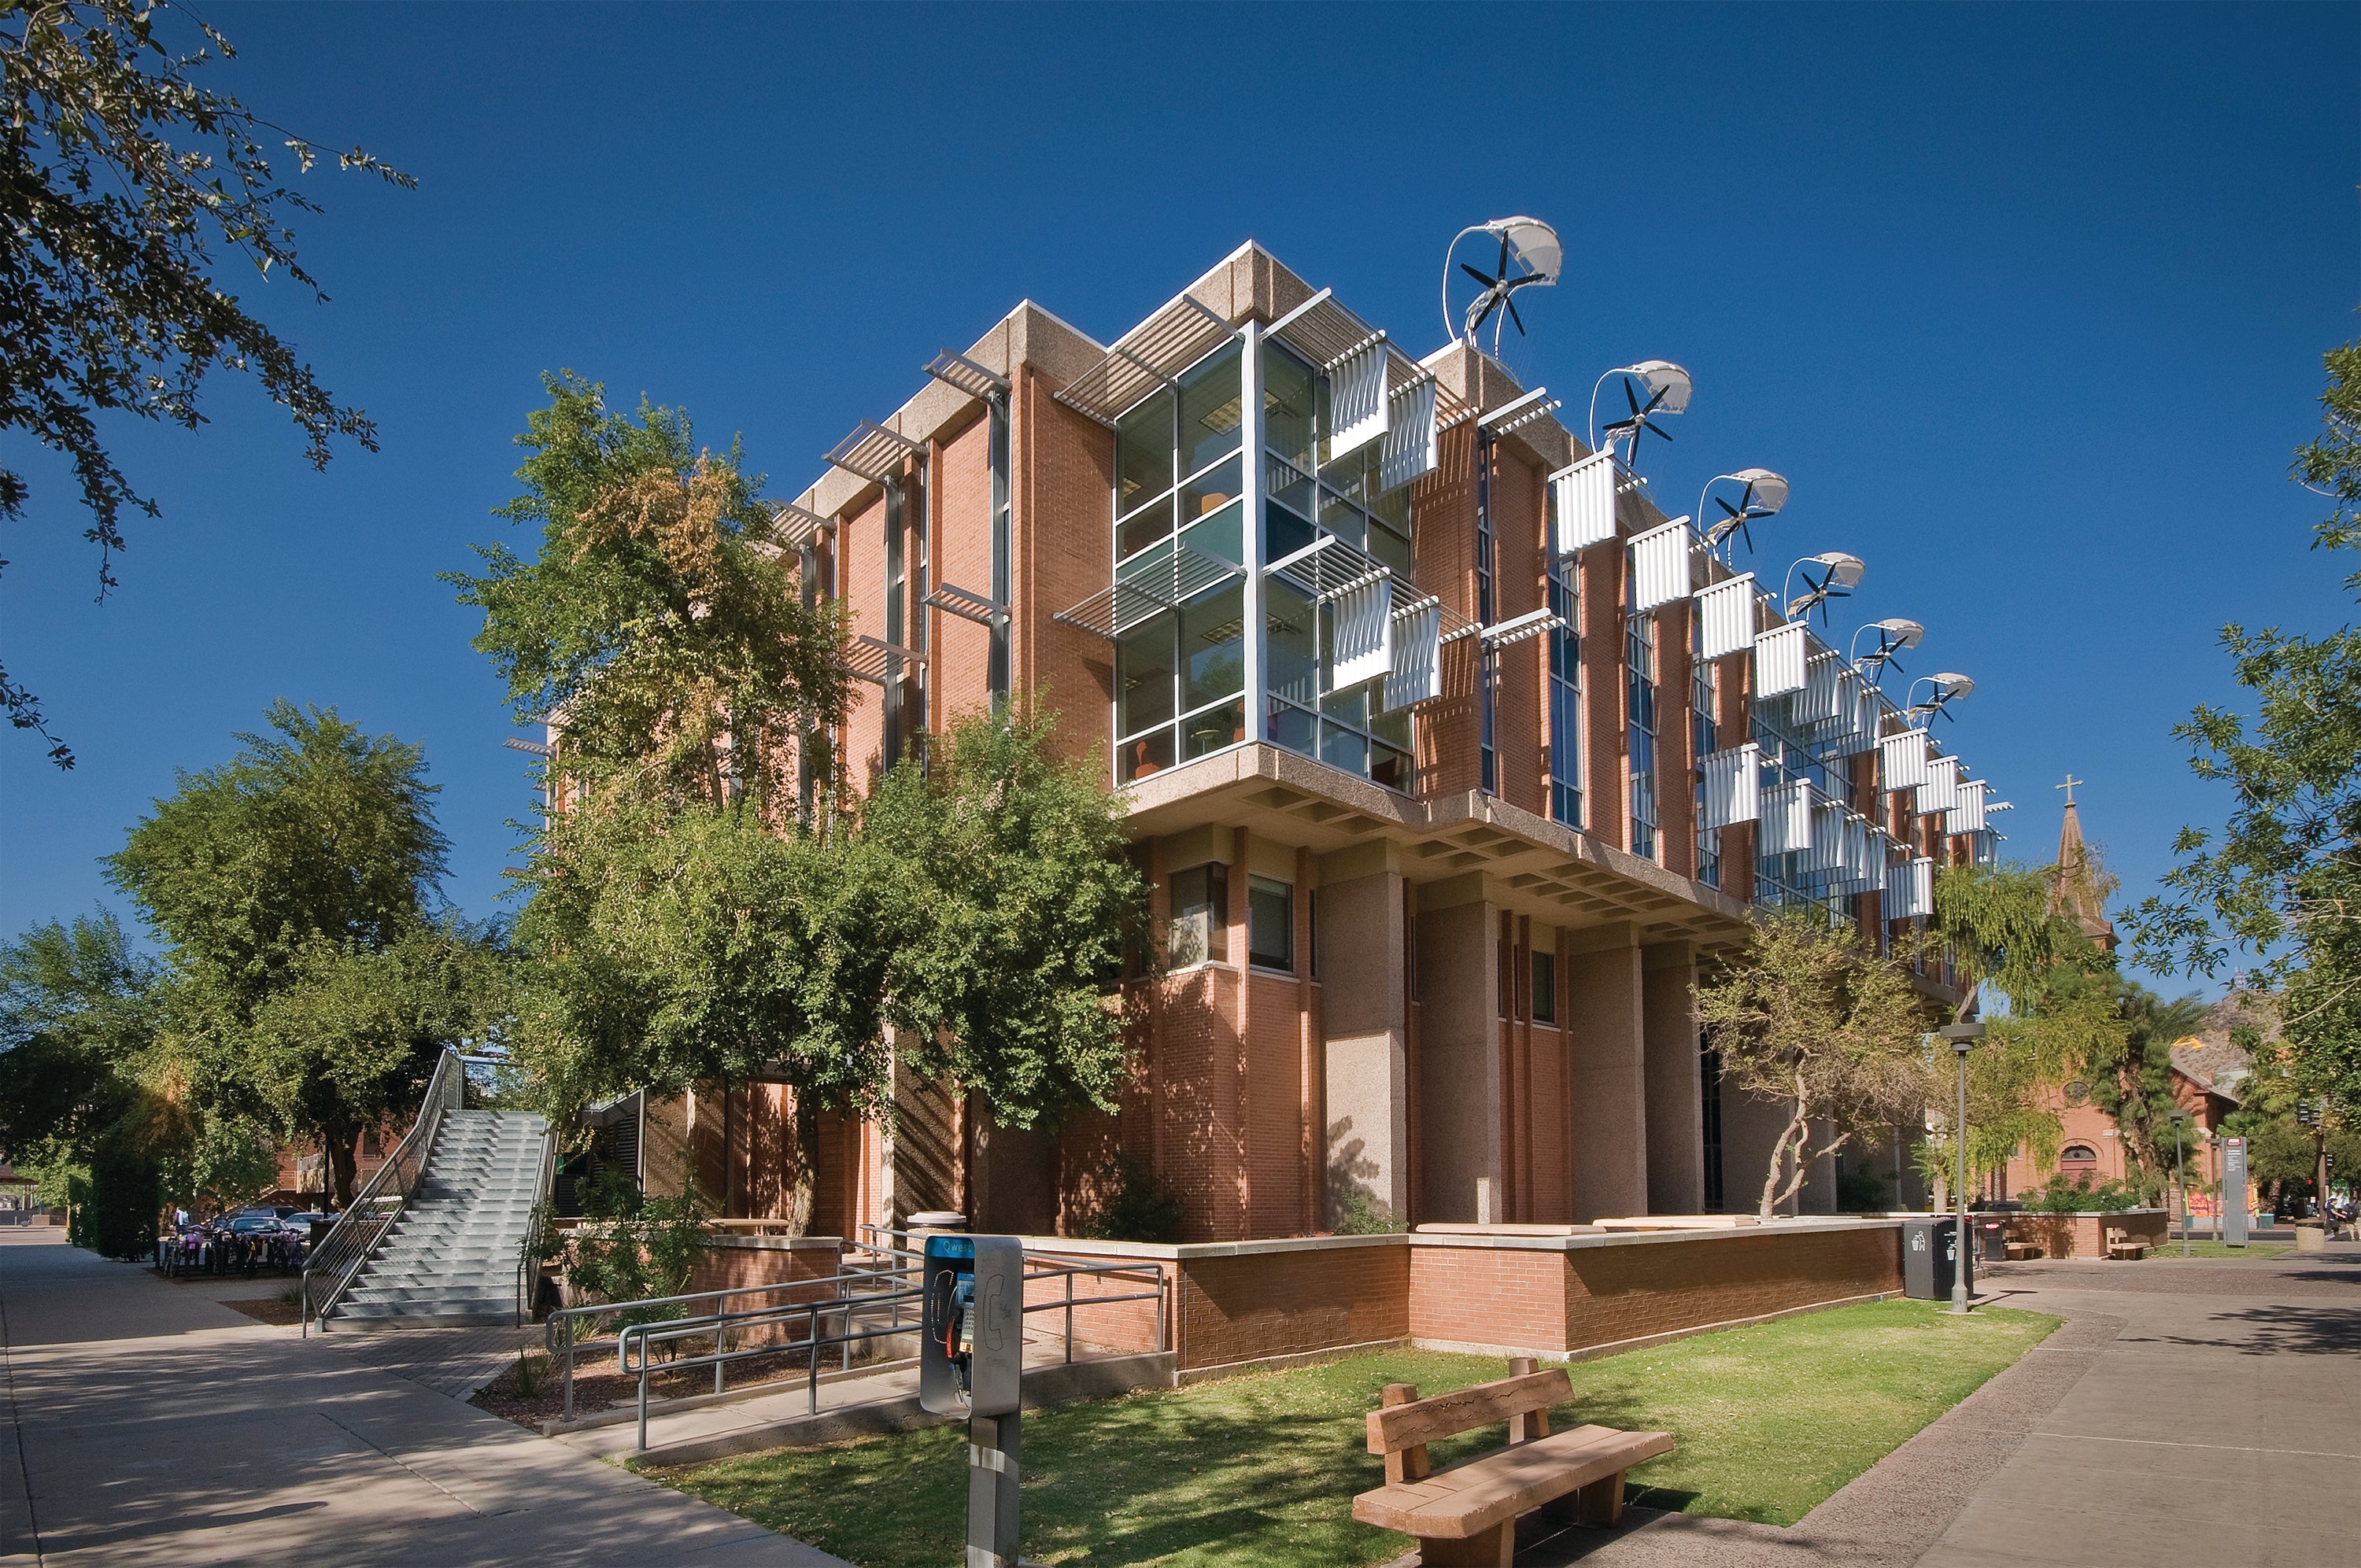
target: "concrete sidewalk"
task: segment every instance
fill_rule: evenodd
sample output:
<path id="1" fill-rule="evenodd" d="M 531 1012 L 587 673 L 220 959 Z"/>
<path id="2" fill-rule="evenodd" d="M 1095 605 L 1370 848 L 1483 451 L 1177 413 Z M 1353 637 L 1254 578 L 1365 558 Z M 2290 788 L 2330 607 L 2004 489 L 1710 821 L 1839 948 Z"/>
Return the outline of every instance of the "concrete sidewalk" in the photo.
<path id="1" fill-rule="evenodd" d="M 82 1564 L 763 1564 L 791 1568 L 842 1568 L 838 1560 L 717 1508 L 513 1427 L 337 1345 L 306 1343 L 128 1266 L 104 1261 L 38 1231 L 0 1234 L 0 1325 L 14 1442 L 0 1453 L 0 1560 Z"/>
<path id="2" fill-rule="evenodd" d="M 2296 1568 L 2356 1568 L 2361 1554 L 2351 1482 L 2361 1455 L 2361 1248 L 2344 1246 L 2321 1254 L 2258 1260 L 2036 1263 L 1990 1266 L 1978 1302 L 2050 1312 L 2066 1322 L 2049 1340 L 1789 1529 L 1635 1510 L 1619 1532 L 1572 1530 L 1519 1552 L 1518 1568 L 1765 1568 L 1839 1563 L 1871 1568 L 2137 1568 L 2182 1562 Z"/>

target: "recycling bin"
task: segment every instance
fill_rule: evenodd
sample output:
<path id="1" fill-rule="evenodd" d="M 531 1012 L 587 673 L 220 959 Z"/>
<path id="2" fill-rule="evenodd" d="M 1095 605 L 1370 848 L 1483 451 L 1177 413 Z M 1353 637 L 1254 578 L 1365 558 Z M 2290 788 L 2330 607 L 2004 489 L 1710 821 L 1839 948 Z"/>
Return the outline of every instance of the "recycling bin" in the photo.
<path id="1" fill-rule="evenodd" d="M 1949 1300 L 1952 1294 L 1958 1253 L 1956 1215 L 1905 1219 L 1903 1225 L 1905 1297 L 1914 1299 Z M 1972 1288 L 1972 1266 L 1971 1262 L 1969 1278 Z"/>

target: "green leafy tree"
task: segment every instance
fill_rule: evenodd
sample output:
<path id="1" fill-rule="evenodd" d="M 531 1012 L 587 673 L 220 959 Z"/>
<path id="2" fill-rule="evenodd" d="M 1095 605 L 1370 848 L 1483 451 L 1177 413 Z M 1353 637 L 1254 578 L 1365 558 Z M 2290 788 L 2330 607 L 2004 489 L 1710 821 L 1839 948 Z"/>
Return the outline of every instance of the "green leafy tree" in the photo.
<path id="1" fill-rule="evenodd" d="M 1899 961 L 1868 949 L 1851 926 L 1797 912 L 1759 921 L 1752 946 L 1697 991 L 1700 1023 L 1719 1057 L 1725 1081 L 1747 1092 L 1785 1103 L 1789 1120 L 1773 1146 L 1757 1211 L 1766 1220 L 1799 1189 L 1810 1163 L 1857 1142 L 1872 1147 L 1887 1130 L 1919 1117 L 1930 1096 L 1930 1064 L 1924 1042 L 1926 1021 L 1910 974 Z M 1816 1124 L 1825 1142 L 1811 1147 Z"/>
<path id="2" fill-rule="evenodd" d="M 484 573 L 445 575 L 486 618 L 474 645 L 500 668 L 518 720 L 562 722 L 566 773 L 578 788 L 624 787 L 674 800 L 749 795 L 774 815 L 793 741 L 842 721 L 847 699 L 841 652 L 844 629 L 830 609 L 806 607 L 757 497 L 762 479 L 741 473 L 737 445 L 719 458 L 697 448 L 686 412 L 642 403 L 635 416 L 608 411 L 601 388 L 567 372 L 544 378 L 552 404 L 533 413 L 517 443 L 532 454 L 516 472 L 523 491 L 496 514 L 542 532 L 531 561 L 499 543 L 477 546 Z"/>
<path id="3" fill-rule="evenodd" d="M 179 775 L 176 794 L 158 803 L 107 862 L 110 878 L 135 901 L 166 948 L 163 1003 L 176 1067 L 202 1111 L 255 1118 L 280 1139 L 317 1141 L 327 1153 L 332 1198 L 349 1201 L 360 1132 L 414 1106 L 439 1051 L 496 1030 L 505 1004 L 498 933 L 467 925 L 441 909 L 436 889 L 445 867 L 446 842 L 435 824 L 423 748 L 385 736 L 369 737 L 335 712 L 279 702 L 268 711 L 272 734 L 242 734 L 240 754 L 216 768 Z"/>
<path id="4" fill-rule="evenodd" d="M 791 1087 L 798 1153 L 786 1217 L 798 1234 L 810 1222 L 819 1113 L 885 1115 L 890 1102 L 892 1063 L 885 1035 L 896 1018 L 897 970 L 924 914 L 901 864 L 878 852 L 840 817 L 774 831 L 746 801 L 709 808 L 624 799 L 559 814 L 548 825 L 529 872 L 532 893 L 516 934 L 531 961 L 521 996 L 515 1047 L 559 1117 L 598 1099 L 643 1088 L 661 1094 L 761 1075 Z"/>
<path id="5" fill-rule="evenodd" d="M 202 65 L 235 52 L 225 37 L 192 13 L 153 0 L 17 0 L 0 8 L 0 192 L 10 242 L 0 247 L 0 430 L 18 431 L 69 459 L 93 521 L 85 535 L 98 548 L 100 596 L 112 587 L 125 508 L 158 514 L 116 466 L 100 433 L 100 416 L 122 414 L 196 428 L 200 383 L 216 367 L 250 373 L 302 432 L 313 466 L 324 466 L 336 436 L 376 449 L 375 425 L 357 410 L 339 405 L 290 345 L 247 311 L 215 274 L 215 249 L 234 251 L 265 281 L 275 270 L 324 303 L 326 297 L 298 260 L 287 214 L 319 210 L 273 169 L 274 143 L 301 172 L 318 161 L 314 145 L 197 82 Z M 71 751 L 49 734 L 37 696 L 0 670 L 0 700 L 15 727 L 40 733 L 59 766 L 72 766 Z M 30 492 L 22 474 L 0 467 L 0 519 L 21 517 Z M 372 172 L 405 189 L 415 182 L 357 148 L 335 155 L 340 169 Z M 173 16 L 187 17 L 185 40 L 166 38 Z"/>
<path id="6" fill-rule="evenodd" d="M 978 1091 L 999 1124 L 1024 1128 L 1081 1102 L 1111 1111 L 1126 1066 L 1124 1016 L 1117 1000 L 1126 949 L 1147 927 L 1148 887 L 1128 854 L 1120 801 L 1108 784 L 1102 757 L 1061 758 L 1054 748 L 1055 714 L 1038 703 L 958 718 L 932 750 L 929 768 L 904 762 L 862 807 L 862 829 L 922 891 L 924 915 L 897 979 L 897 1002 L 917 1023 L 907 1058 L 920 1070 Z"/>
<path id="7" fill-rule="evenodd" d="M 2306 1092 L 2330 1097 L 2349 1113 L 2361 1114 L 2361 632 L 2349 626 L 2316 636 L 2232 623 L 2220 637 L 2251 711 L 2202 704 L 2173 733 L 2190 745 L 2196 776 L 2229 786 L 2233 805 L 2221 831 L 2188 827 L 2176 839 L 2177 865 L 2164 879 L 2165 889 L 2127 913 L 2138 961 L 2157 970 L 2216 975 L 2240 952 L 2254 958 L 2246 983 L 2280 992 L 2279 1014 L 2295 1078 Z M 2361 343 L 2325 355 L 2323 432 L 2295 455 L 2295 477 L 2334 506 L 2313 532 L 2314 549 L 2361 548 Z M 2345 577 L 2347 590 L 2361 595 L 2361 572 Z"/>

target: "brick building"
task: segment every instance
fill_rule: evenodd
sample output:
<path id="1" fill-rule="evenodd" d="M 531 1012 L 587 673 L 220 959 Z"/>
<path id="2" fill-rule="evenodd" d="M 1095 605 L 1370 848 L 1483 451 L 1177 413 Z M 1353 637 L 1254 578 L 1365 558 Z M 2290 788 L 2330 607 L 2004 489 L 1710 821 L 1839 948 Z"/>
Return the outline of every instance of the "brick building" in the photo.
<path id="1" fill-rule="evenodd" d="M 1752 905 L 1808 900 L 1878 932 L 1925 913 L 1933 864 L 1990 855 L 1982 786 L 1928 740 L 1927 716 L 1878 688 L 1890 632 L 1858 663 L 1683 519 L 1668 519 L 1611 433 L 1598 455 L 1554 415 L 1561 403 L 1463 340 L 1419 360 L 1250 243 L 1108 346 L 1027 302 L 961 352 L 939 355 L 919 391 L 883 423 L 862 422 L 777 522 L 811 592 L 842 598 L 856 633 L 856 709 L 829 751 L 856 788 L 959 713 L 1038 691 L 1060 712 L 1064 743 L 1112 769 L 1171 947 L 1119 1111 L 1069 1117 L 1056 1135 L 1007 1132 L 928 1086 L 903 1085 L 895 1126 L 825 1124 L 815 1227 L 840 1233 L 931 1207 L 963 1210 L 979 1228 L 1050 1234 L 1082 1227 L 1124 1153 L 1180 1194 L 1193 1239 L 1285 1236 L 1327 1229 L 1354 1201 L 1407 1222 L 1554 1223 L 1752 1206 L 1781 1116 L 1721 1091 L 1692 1014 L 1698 968 L 1743 939 Z M 783 1195 L 793 1141 L 779 1087 L 754 1083 L 650 1110 L 649 1147 L 678 1146 L 733 1214 L 771 1212 Z M 1708 488 L 1759 521 L 1786 486 L 1756 469 Z M 1641 397 L 1687 390 L 1678 368 L 1655 362 L 1623 373 Z M 1832 1209 L 1837 1171 L 1823 1161 L 1803 1207 Z"/>

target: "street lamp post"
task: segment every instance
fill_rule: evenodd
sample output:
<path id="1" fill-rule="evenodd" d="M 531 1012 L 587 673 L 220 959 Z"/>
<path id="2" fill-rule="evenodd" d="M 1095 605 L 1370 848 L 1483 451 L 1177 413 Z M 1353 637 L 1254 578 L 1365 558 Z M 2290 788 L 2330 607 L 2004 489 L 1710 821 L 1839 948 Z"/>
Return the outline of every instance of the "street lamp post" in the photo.
<path id="1" fill-rule="evenodd" d="M 2184 1260 L 2191 1255 L 2190 1218 L 2185 1164 L 2183 1149 L 2188 1116 L 2186 1111 L 2176 1111 L 2172 1118 L 2176 1135 L 2176 1159 L 2174 1174 L 2180 1191 L 2181 1223 Z"/>
<path id="2" fill-rule="evenodd" d="M 1955 1261 L 1951 1311 L 1957 1315 L 1970 1312 L 1969 1270 L 1971 1266 L 1967 1184 L 1967 1092 L 1966 1066 L 1969 1053 L 1985 1035 L 1985 1026 L 1980 1021 L 1946 1025 L 1938 1032 L 1954 1047 L 1957 1067 L 1957 1112 L 1954 1124 L 1957 1179 L 1955 1184 Z"/>

